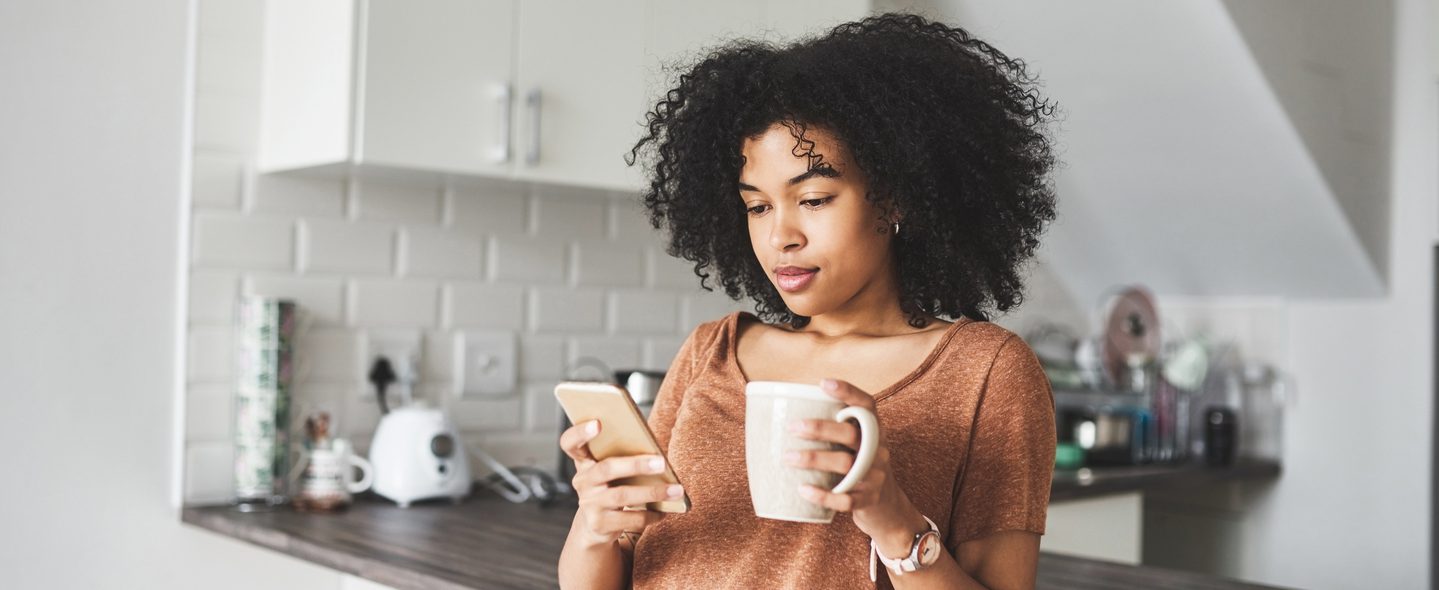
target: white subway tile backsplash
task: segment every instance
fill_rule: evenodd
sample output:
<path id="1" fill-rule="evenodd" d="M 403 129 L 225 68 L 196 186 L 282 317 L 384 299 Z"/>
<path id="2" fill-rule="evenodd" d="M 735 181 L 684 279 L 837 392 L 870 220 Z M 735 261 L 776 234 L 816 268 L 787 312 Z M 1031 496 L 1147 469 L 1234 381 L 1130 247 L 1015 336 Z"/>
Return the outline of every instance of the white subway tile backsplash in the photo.
<path id="1" fill-rule="evenodd" d="M 752 306 L 748 304 L 748 300 L 736 301 L 731 300 L 718 289 L 716 291 L 698 295 L 684 296 L 681 308 L 681 331 L 687 333 L 701 323 L 722 318 L 731 312 L 739 310 L 752 311 Z"/>
<path id="2" fill-rule="evenodd" d="M 297 338 L 296 363 L 296 383 L 310 383 L 363 384 L 367 368 L 363 356 L 363 339 L 358 331 L 339 328 L 310 329 Z"/>
<path id="3" fill-rule="evenodd" d="M 251 210 L 257 213 L 317 217 L 341 218 L 343 214 L 345 191 L 344 183 L 338 180 L 295 177 L 271 174 L 260 174 L 255 176 Z"/>
<path id="4" fill-rule="evenodd" d="M 529 466 L 547 470 L 552 473 L 556 471 L 559 452 L 557 444 L 558 438 L 557 433 L 541 432 L 528 433 L 520 431 L 478 431 L 471 433 L 462 432 L 462 436 L 470 443 L 479 446 L 506 466 Z"/>
<path id="5" fill-rule="evenodd" d="M 351 324 L 365 327 L 389 327 L 429 328 L 437 325 L 439 298 L 439 285 L 431 281 L 405 280 L 354 280 L 351 290 Z"/>
<path id="6" fill-rule="evenodd" d="M 522 426 L 524 399 L 522 395 L 512 395 L 505 397 L 499 397 L 450 399 L 447 408 L 457 427 L 462 430 L 516 430 Z"/>
<path id="7" fill-rule="evenodd" d="M 676 331 L 678 316 L 678 298 L 672 293 L 637 290 L 612 291 L 609 298 L 610 324 L 616 332 L 629 333 L 672 333 Z"/>
<path id="8" fill-rule="evenodd" d="M 223 382 L 229 380 L 234 373 L 234 344 L 233 339 L 234 329 L 231 325 L 190 326 L 187 350 L 188 364 L 188 378 L 190 382 Z"/>
<path id="9" fill-rule="evenodd" d="M 460 282 L 447 285 L 447 297 L 446 326 L 458 328 L 478 328 L 523 330 L 525 326 L 525 290 L 522 286 L 479 283 L 475 282 Z"/>
<path id="10" fill-rule="evenodd" d="M 604 296 L 601 290 L 572 290 L 561 288 L 539 288 L 532 293 L 530 310 L 531 324 L 535 330 L 543 332 L 597 332 L 603 330 L 604 304 Z"/>
<path id="11" fill-rule="evenodd" d="M 558 382 L 551 381 L 529 384 L 524 387 L 526 404 L 524 425 L 526 432 L 558 435 L 561 410 L 554 395 L 554 388 Z"/>
<path id="12" fill-rule="evenodd" d="M 624 242 L 643 244 L 658 243 L 662 237 L 659 231 L 652 227 L 637 195 L 631 196 L 616 193 L 609 201 L 608 211 L 610 219 L 611 239 Z"/>
<path id="13" fill-rule="evenodd" d="M 640 368 L 641 360 L 640 340 L 634 338 L 605 336 L 579 336 L 570 339 L 569 363 L 575 363 L 587 357 L 600 360 L 612 370 Z"/>
<path id="14" fill-rule="evenodd" d="M 189 303 L 188 316 L 191 324 L 228 324 L 234 321 L 235 307 L 241 284 L 238 273 L 222 271 L 196 270 L 189 274 Z"/>
<path id="15" fill-rule="evenodd" d="M 451 214 L 453 228 L 473 235 L 486 234 L 525 234 L 528 226 L 528 200 L 519 188 L 503 188 L 481 189 L 467 187 L 454 189 L 451 198 Z"/>
<path id="16" fill-rule="evenodd" d="M 440 220 L 441 191 L 436 188 L 399 185 L 367 181 L 358 183 L 357 190 L 358 214 L 361 219 L 422 224 L 438 224 Z"/>
<path id="17" fill-rule="evenodd" d="M 236 268 L 254 270 L 288 270 L 293 267 L 295 234 L 294 222 L 286 219 L 247 217 L 234 213 L 211 212 L 194 214 L 192 262 L 195 266 L 213 268 Z"/>
<path id="18" fill-rule="evenodd" d="M 449 230 L 410 227 L 402 230 L 400 239 L 401 261 L 401 275 L 406 276 L 470 278 L 481 278 L 483 270 L 483 249 L 480 239 L 475 236 Z"/>
<path id="19" fill-rule="evenodd" d="M 373 387 L 368 384 L 362 388 L 344 391 L 338 396 L 339 404 L 342 408 L 342 421 L 338 429 L 353 442 L 362 437 L 366 439 L 372 436 L 382 415 L 377 400 L 377 395 Z M 392 409 L 403 404 L 391 390 L 387 395 L 387 399 Z"/>
<path id="20" fill-rule="evenodd" d="M 558 283 L 565 280 L 566 250 L 567 240 L 562 235 L 543 238 L 513 235 L 499 235 L 491 238 L 488 265 L 491 269 L 490 275 L 492 279 L 502 281 L 548 283 Z"/>
<path id="21" fill-rule="evenodd" d="M 335 277 L 297 277 L 289 275 L 263 274 L 250 276 L 245 280 L 243 290 L 246 294 L 290 299 L 295 300 L 301 309 L 301 314 L 308 314 L 310 322 L 317 326 L 335 326 L 344 324 L 343 304 L 344 298 L 344 281 Z"/>
<path id="22" fill-rule="evenodd" d="M 395 244 L 395 230 L 386 224 L 361 223 L 336 220 L 321 220 L 307 219 L 300 222 L 300 238 L 301 248 L 300 265 L 303 272 L 379 274 L 390 274 L 394 267 L 393 253 Z"/>
<path id="23" fill-rule="evenodd" d="M 566 235 L 575 239 L 600 241 L 606 238 L 607 199 L 600 195 L 585 191 L 547 187 L 538 190 L 533 207 L 538 222 L 536 226 L 539 234 L 551 236 Z"/>
<path id="24" fill-rule="evenodd" d="M 198 208 L 213 208 L 238 210 L 242 202 L 243 183 L 245 178 L 246 166 L 244 158 L 239 154 L 199 151 L 193 155 L 192 184 L 192 198 L 194 206 Z"/>
<path id="25" fill-rule="evenodd" d="M 233 388 L 227 384 L 195 384 L 190 387 L 186 402 L 186 431 L 188 440 L 195 441 L 227 442 L 232 440 L 234 417 L 234 399 Z"/>
<path id="26" fill-rule="evenodd" d="M 575 269 L 576 280 L 579 285 L 634 287 L 642 286 L 644 279 L 644 259 L 642 247 L 631 244 L 595 242 L 573 244 L 572 249 L 572 258 Z"/>
<path id="27" fill-rule="evenodd" d="M 234 448 L 231 442 L 192 442 L 187 444 L 186 451 L 184 498 L 186 503 L 213 503 L 226 502 L 233 496 L 234 486 Z"/>
<path id="28" fill-rule="evenodd" d="M 519 377 L 523 380 L 551 380 L 565 378 L 567 362 L 566 355 L 567 343 L 563 337 L 522 334 L 519 339 L 520 357 Z"/>
<path id="29" fill-rule="evenodd" d="M 648 284 L 660 288 L 691 290 L 700 291 L 700 277 L 694 274 L 693 262 L 671 256 L 665 252 L 661 246 L 647 248 L 646 255 Z M 717 281 L 712 278 L 707 282 L 713 287 L 717 287 Z M 708 273 L 714 275 L 712 268 Z"/>
<path id="30" fill-rule="evenodd" d="M 675 337 L 673 338 L 648 338 L 644 341 L 641 367 L 647 370 L 662 371 L 669 371 L 684 341 L 684 337 Z"/>
<path id="31" fill-rule="evenodd" d="M 424 333 L 423 354 L 421 365 L 421 381 L 429 383 L 448 391 L 454 374 L 456 333 L 445 330 L 431 330 Z"/>

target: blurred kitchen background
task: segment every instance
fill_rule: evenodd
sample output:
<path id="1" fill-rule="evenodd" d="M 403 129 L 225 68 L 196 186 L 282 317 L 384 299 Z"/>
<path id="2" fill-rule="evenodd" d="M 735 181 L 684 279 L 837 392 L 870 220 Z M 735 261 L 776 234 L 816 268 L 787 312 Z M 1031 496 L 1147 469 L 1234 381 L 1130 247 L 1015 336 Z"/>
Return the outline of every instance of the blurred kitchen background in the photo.
<path id="1" fill-rule="evenodd" d="M 693 326 L 749 306 L 700 290 L 689 266 L 670 257 L 636 204 L 642 171 L 622 164 L 643 115 L 674 74 L 659 67 L 723 37 L 754 36 L 783 41 L 882 10 L 909 10 L 961 26 L 1028 64 L 1060 107 L 1059 219 L 1046 235 L 1023 308 L 993 320 L 1025 337 L 1044 360 L 1056 389 L 1061 445 L 1044 552 L 1266 586 L 1315 588 L 1434 588 L 1434 366 L 1436 237 L 1439 232 L 1439 2 L 1432 0 L 1226 0 L 642 1 L 140 0 L 123 3 L 0 3 L 0 374 L 6 483 L 0 495 L 0 586 L 11 588 L 436 588 L 442 567 L 403 577 L 397 562 L 307 537 L 303 518 L 255 526 L 233 507 L 241 443 L 236 386 L 247 341 L 236 312 L 247 298 L 285 299 L 297 305 L 288 432 L 292 445 L 306 440 L 305 418 L 327 414 L 330 434 L 370 457 L 382 411 L 372 377 L 381 356 L 393 371 L 387 403 L 442 410 L 459 456 L 482 484 L 454 509 L 473 506 L 513 469 L 531 496 L 564 493 L 555 439 L 564 422 L 551 391 L 563 378 L 662 373 Z M 319 516 L 325 528 L 377 505 L 401 529 L 407 517 L 373 490 L 355 493 L 356 510 Z"/>

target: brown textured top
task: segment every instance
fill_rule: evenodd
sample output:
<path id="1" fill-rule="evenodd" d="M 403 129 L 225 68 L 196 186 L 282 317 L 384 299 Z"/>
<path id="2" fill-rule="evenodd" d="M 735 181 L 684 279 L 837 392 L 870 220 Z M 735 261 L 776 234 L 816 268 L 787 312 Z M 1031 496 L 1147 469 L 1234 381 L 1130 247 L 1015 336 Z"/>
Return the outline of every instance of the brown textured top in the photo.
<path id="1" fill-rule="evenodd" d="M 745 378 L 735 359 L 737 327 L 741 311 L 700 325 L 686 338 L 659 390 L 648 422 L 692 500 L 691 512 L 668 515 L 643 533 L 633 551 L 633 588 L 869 588 L 869 538 L 842 512 L 829 525 L 787 522 L 756 517 L 750 500 L 744 450 Z M 952 556 L 961 543 L 1006 529 L 1044 534 L 1056 445 L 1055 407 L 1051 386 L 1031 348 L 1013 333 L 989 322 L 958 318 L 914 372 L 875 395 L 878 419 L 891 453 L 893 476 L 919 510 L 938 524 L 945 545 Z M 878 587 L 890 588 L 882 567 Z"/>

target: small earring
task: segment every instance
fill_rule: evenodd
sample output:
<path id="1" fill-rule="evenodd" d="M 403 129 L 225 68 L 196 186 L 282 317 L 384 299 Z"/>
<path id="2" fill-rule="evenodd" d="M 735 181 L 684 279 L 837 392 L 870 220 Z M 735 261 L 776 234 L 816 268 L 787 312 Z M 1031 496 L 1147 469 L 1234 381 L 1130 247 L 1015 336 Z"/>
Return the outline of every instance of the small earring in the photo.
<path id="1" fill-rule="evenodd" d="M 893 225 L 893 232 L 896 236 L 899 232 L 899 224 L 900 223 L 896 222 Z"/>

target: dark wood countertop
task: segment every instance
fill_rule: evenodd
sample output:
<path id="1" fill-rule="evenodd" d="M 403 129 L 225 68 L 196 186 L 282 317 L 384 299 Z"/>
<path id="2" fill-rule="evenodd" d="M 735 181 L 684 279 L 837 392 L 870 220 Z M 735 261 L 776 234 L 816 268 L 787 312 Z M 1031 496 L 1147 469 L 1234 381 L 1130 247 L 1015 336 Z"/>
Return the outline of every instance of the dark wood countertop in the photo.
<path id="1" fill-rule="evenodd" d="M 1270 480 L 1278 478 L 1281 472 L 1280 464 L 1270 461 L 1244 459 L 1224 467 L 1209 467 L 1201 463 L 1189 463 L 1181 465 L 1146 465 L 1102 467 L 1054 471 L 1051 492 L 1051 503 L 1130 492 L 1195 487 L 1223 481 L 1252 480 Z"/>
<path id="2" fill-rule="evenodd" d="M 572 500 L 546 508 L 533 504 L 512 504 L 479 487 L 477 493 L 461 503 L 420 502 L 405 510 L 370 493 L 360 494 L 351 508 L 339 514 L 311 514 L 284 508 L 271 512 L 241 513 L 228 506 L 186 506 L 182 511 L 183 522 L 399 589 L 556 588 L 556 565 L 576 507 Z M 1213 589 L 1256 589 L 1265 587 L 1217 577 L 1165 569 L 1121 564 L 1042 552 L 1039 567 L 1038 588 L 1150 589 L 1155 588 Z M 1278 466 L 1248 463 L 1225 469 L 1140 467 L 1095 469 L 1082 485 L 1076 473 L 1055 472 L 1054 501 L 1141 490 L 1151 486 L 1189 485 L 1209 481 L 1272 477 L 1278 473 Z"/>

